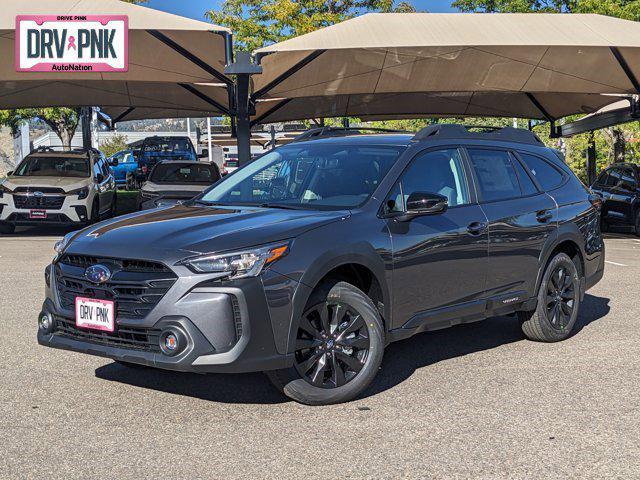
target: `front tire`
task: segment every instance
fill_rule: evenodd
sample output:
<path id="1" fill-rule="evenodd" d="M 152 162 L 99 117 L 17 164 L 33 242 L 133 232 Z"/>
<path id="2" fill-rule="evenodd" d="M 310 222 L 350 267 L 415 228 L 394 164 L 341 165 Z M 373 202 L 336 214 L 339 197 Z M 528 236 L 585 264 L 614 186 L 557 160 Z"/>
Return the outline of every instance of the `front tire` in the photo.
<path id="1" fill-rule="evenodd" d="M 569 256 L 564 253 L 558 253 L 548 264 L 545 270 L 539 290 L 537 308 L 530 312 L 518 312 L 518 316 L 522 324 L 522 329 L 526 337 L 531 340 L 545 342 L 555 342 L 563 340 L 569 337 L 577 319 L 581 300 L 580 277 L 575 264 Z"/>
<path id="2" fill-rule="evenodd" d="M 363 292 L 348 282 L 334 281 L 319 286 L 311 296 L 300 321 L 296 338 L 294 367 L 265 373 L 273 384 L 288 397 L 298 402 L 309 405 L 325 405 L 345 402 L 353 399 L 365 390 L 375 377 L 382 361 L 384 349 L 384 330 L 382 318 L 371 299 Z"/>
<path id="3" fill-rule="evenodd" d="M 634 229 L 637 236 L 640 236 L 640 211 L 639 209 L 637 213 L 636 213 Z"/>

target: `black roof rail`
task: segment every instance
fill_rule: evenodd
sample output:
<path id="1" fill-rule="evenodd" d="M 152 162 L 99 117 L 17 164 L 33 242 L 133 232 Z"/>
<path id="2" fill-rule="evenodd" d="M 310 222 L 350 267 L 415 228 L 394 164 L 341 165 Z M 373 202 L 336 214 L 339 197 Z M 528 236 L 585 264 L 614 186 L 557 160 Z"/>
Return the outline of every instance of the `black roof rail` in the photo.
<path id="1" fill-rule="evenodd" d="M 436 139 L 444 139 L 449 138 L 454 139 L 477 139 L 513 142 L 536 145 L 545 145 L 536 134 L 528 130 L 509 127 L 479 126 L 467 126 L 456 124 L 435 124 L 424 128 L 414 135 L 413 140 L 419 141 L 431 138 Z"/>
<path id="2" fill-rule="evenodd" d="M 47 153 L 52 152 L 63 153 L 82 154 L 86 154 L 90 152 L 97 152 L 97 150 L 93 148 L 74 147 L 56 146 L 50 146 L 42 145 L 35 148 L 31 153 Z"/>
<path id="3" fill-rule="evenodd" d="M 368 132 L 375 133 L 412 133 L 407 131 L 380 128 L 366 127 L 322 127 L 311 129 L 294 138 L 291 142 L 296 142 L 313 139 L 331 137 L 363 134 Z"/>

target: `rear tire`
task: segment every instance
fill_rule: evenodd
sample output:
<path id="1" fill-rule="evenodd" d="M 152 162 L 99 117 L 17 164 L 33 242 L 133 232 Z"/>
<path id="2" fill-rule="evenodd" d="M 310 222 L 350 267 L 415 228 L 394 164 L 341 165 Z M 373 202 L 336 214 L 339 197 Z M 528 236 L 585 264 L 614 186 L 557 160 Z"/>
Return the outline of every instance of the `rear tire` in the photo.
<path id="1" fill-rule="evenodd" d="M 636 235 L 639 236 L 640 236 L 640 210 L 636 213 L 635 222 L 635 228 L 634 230 Z"/>
<path id="2" fill-rule="evenodd" d="M 555 342 L 563 340 L 569 337 L 576 322 L 579 311 L 581 294 L 580 290 L 581 280 L 575 264 L 567 254 L 559 253 L 550 260 L 545 270 L 539 290 L 536 310 L 528 312 L 518 312 L 518 317 L 522 323 L 522 330 L 526 337 L 531 340 L 545 342 Z"/>
<path id="3" fill-rule="evenodd" d="M 15 225 L 8 223 L 4 222 L 0 222 L 0 234 L 13 234 L 15 231 Z"/>
<path id="4" fill-rule="evenodd" d="M 382 361 L 384 350 L 384 330 L 382 318 L 371 299 L 363 292 L 349 283 L 338 281 L 322 283 L 311 295 L 301 319 L 296 338 L 295 365 L 287 369 L 265 372 L 272 383 L 289 398 L 306 405 L 325 405 L 345 402 L 353 399 L 365 390 L 375 377 Z"/>

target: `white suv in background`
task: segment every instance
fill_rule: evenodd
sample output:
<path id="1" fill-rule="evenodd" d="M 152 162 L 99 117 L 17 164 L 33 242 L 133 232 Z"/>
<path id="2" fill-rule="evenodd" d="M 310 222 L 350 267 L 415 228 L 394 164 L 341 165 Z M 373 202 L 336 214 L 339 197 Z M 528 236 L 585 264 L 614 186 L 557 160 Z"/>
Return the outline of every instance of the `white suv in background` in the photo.
<path id="1" fill-rule="evenodd" d="M 39 149 L 27 156 L 6 179 L 0 181 L 0 233 L 12 233 L 16 226 L 55 225 L 76 225 L 80 226 L 113 216 L 116 209 L 116 185 L 114 176 L 103 154 L 96 149 L 56 150 L 48 147 Z"/>

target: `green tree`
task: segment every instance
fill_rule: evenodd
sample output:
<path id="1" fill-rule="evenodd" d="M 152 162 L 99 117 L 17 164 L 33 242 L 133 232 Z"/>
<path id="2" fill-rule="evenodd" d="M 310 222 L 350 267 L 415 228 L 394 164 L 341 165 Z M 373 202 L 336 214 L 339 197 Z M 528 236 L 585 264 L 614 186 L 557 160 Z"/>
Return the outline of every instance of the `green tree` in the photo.
<path id="1" fill-rule="evenodd" d="M 451 5 L 462 11 L 467 12 L 510 13 L 527 13 L 534 12 L 557 13 L 594 13 L 612 16 L 636 21 L 640 20 L 640 1 L 635 0 L 511 0 L 455 0 Z"/>
<path id="2" fill-rule="evenodd" d="M 211 10 L 205 14 L 214 23 L 224 25 L 232 29 L 237 45 L 248 51 L 322 28 L 368 12 L 414 11 L 413 7 L 406 1 L 396 3 L 392 0 L 304 0 L 300 1 L 290 0 L 225 0 L 220 11 Z"/>
<path id="3" fill-rule="evenodd" d="M 64 147 L 69 147 L 79 123 L 80 117 L 77 109 L 61 107 L 52 107 L 50 108 L 33 108 L 9 110 L 0 111 L 0 124 L 4 125 L 10 128 L 13 134 L 16 134 L 19 128 L 22 123 L 31 119 L 37 118 L 45 122 L 60 139 Z"/>
<path id="4" fill-rule="evenodd" d="M 109 157 L 118 152 L 127 149 L 126 136 L 118 134 L 111 137 L 107 140 L 101 143 L 99 147 L 105 156 Z"/>

